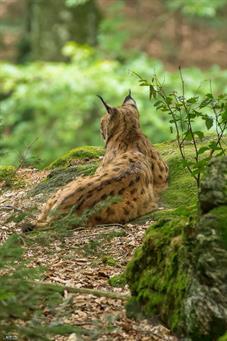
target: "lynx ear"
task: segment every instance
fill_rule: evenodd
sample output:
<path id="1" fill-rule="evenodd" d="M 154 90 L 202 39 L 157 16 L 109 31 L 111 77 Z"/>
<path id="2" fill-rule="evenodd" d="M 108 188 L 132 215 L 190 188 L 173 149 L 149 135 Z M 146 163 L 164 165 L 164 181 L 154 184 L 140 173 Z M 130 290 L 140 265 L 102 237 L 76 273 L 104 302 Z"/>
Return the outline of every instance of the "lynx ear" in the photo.
<path id="1" fill-rule="evenodd" d="M 100 95 L 97 95 L 98 99 L 99 97 L 105 107 L 108 113 L 111 114 L 112 114 L 113 110 L 113 108 L 106 103 Z"/>
<path id="2" fill-rule="evenodd" d="M 136 106 L 136 102 L 131 96 L 131 90 L 129 90 L 129 94 L 125 97 L 123 104 L 124 105 L 126 104 L 127 105 L 129 104 L 135 106 L 136 108 L 137 104 Z"/>

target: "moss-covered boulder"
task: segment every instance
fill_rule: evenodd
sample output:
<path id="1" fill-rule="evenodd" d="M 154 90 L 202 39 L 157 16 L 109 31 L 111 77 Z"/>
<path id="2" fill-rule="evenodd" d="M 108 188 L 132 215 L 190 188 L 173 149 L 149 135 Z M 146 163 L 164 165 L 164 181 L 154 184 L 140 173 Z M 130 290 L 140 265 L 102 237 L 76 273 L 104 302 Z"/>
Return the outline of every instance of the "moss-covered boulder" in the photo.
<path id="1" fill-rule="evenodd" d="M 41 199 L 45 201 L 47 196 L 56 191 L 61 187 L 80 176 L 90 175 L 94 174 L 100 162 L 99 158 L 104 154 L 104 150 L 102 147 L 86 146 L 78 147 L 73 149 L 61 156 L 56 160 L 51 163 L 47 168 L 50 172 L 47 177 L 36 186 L 29 192 L 29 195 L 36 195 L 42 193 L 45 195 Z"/>
<path id="2" fill-rule="evenodd" d="M 126 278 L 132 293 L 132 297 L 127 306 L 128 313 L 136 315 L 141 314 L 151 317 L 156 315 L 174 331 L 179 335 L 190 340 L 216 340 L 227 331 L 227 225 L 226 184 L 226 157 L 212 161 L 209 167 L 208 176 L 203 183 L 201 191 L 203 199 L 208 192 L 210 197 L 214 197 L 208 184 L 212 174 L 217 174 L 223 186 L 217 188 L 221 191 L 223 200 L 210 207 L 209 212 L 198 216 L 195 209 L 189 208 L 179 208 L 175 210 L 168 210 L 164 212 L 162 220 L 159 215 L 159 222 L 149 228 L 145 236 L 142 246 L 138 248 L 126 271 Z M 215 185 L 212 191 L 216 191 Z"/>
<path id="3" fill-rule="evenodd" d="M 191 269 L 190 283 L 185 294 L 184 300 L 182 301 L 184 312 L 184 322 L 186 334 L 191 336 L 192 340 L 216 340 L 218 336 L 222 336 L 227 328 L 227 204 L 213 209 L 208 213 L 201 217 L 196 227 L 197 228 L 195 240 L 189 250 L 191 255 Z"/>
<path id="4" fill-rule="evenodd" d="M 102 147 L 88 146 L 84 146 L 82 147 L 78 147 L 71 150 L 60 157 L 56 160 L 51 163 L 51 164 L 46 168 L 51 169 L 62 167 L 67 167 L 75 164 L 84 160 L 87 161 L 92 159 L 98 159 L 99 157 L 104 155 L 104 150 Z"/>

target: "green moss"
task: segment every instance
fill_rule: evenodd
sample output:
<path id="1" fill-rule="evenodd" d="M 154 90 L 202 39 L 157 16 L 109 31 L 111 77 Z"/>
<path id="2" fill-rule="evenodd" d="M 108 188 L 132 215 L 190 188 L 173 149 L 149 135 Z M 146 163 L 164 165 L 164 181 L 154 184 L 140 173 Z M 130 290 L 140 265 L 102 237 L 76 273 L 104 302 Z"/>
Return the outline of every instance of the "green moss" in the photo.
<path id="1" fill-rule="evenodd" d="M 10 185 L 15 178 L 16 176 L 16 168 L 12 166 L 0 166 L 0 181 L 4 181 L 6 184 Z"/>
<path id="2" fill-rule="evenodd" d="M 218 341 L 227 341 L 227 331 L 223 336 L 218 339 Z"/>
<path id="3" fill-rule="evenodd" d="M 0 182 L 3 182 L 4 187 L 10 187 L 19 188 L 24 186 L 24 181 L 17 176 L 16 172 L 16 168 L 13 166 L 0 166 Z"/>
<path id="4" fill-rule="evenodd" d="M 125 273 L 120 273 L 122 274 L 115 275 L 110 278 L 109 279 L 108 281 L 111 286 L 116 287 L 124 287 L 126 284 L 126 280 Z"/>
<path id="5" fill-rule="evenodd" d="M 133 258 L 128 264 L 126 272 L 126 278 L 132 293 L 134 304 L 130 300 L 127 310 L 131 316 L 130 307 L 134 306 L 136 301 L 139 304 L 144 315 L 149 316 L 159 315 L 162 320 L 167 321 L 168 325 L 174 330 L 180 330 L 183 328 L 182 323 L 183 319 L 182 302 L 189 283 L 189 269 L 187 266 L 187 250 L 184 242 L 186 237 L 187 232 L 185 228 L 189 224 L 192 228 L 191 217 L 183 216 L 172 219 L 164 219 L 148 229 L 142 246 L 137 249 Z"/>
<path id="6" fill-rule="evenodd" d="M 167 190 L 162 193 L 161 199 L 161 203 L 167 208 L 174 208 L 182 206 L 195 205 L 198 200 L 197 193 L 197 189 L 195 181 L 191 175 L 186 168 L 184 168 L 176 140 L 167 142 L 155 145 L 155 146 L 159 151 L 163 158 L 167 161 L 169 168 L 169 186 Z M 194 148 L 192 144 L 188 143 L 185 147 L 185 152 L 188 160 L 194 160 Z M 207 144 L 208 141 L 212 141 L 215 135 L 210 135 L 201 142 L 198 142 L 198 147 L 201 147 Z M 223 140 L 226 145 L 227 141 L 227 137 Z"/>
<path id="7" fill-rule="evenodd" d="M 117 264 L 117 260 L 112 257 L 112 256 L 111 256 L 106 255 L 102 256 L 102 262 L 107 265 L 112 266 L 116 266 Z"/>
<path id="8" fill-rule="evenodd" d="M 167 190 L 163 192 L 161 198 L 161 202 L 165 207 L 170 208 L 174 208 L 182 206 L 194 205 L 197 200 L 197 190 L 195 181 L 190 174 L 187 169 L 183 166 L 181 157 L 178 148 L 177 143 L 175 141 L 159 144 L 155 146 L 160 152 L 163 158 L 167 161 L 169 168 L 169 185 Z M 193 147 L 189 144 L 185 149 L 190 160 L 193 156 Z"/>
<path id="9" fill-rule="evenodd" d="M 104 155 L 104 149 L 100 147 L 88 146 L 84 146 L 82 147 L 78 147 L 71 150 L 56 160 L 51 163 L 47 168 L 52 169 L 60 167 L 67 167 L 74 164 L 75 160 L 90 159 L 96 159 L 103 155 Z"/>

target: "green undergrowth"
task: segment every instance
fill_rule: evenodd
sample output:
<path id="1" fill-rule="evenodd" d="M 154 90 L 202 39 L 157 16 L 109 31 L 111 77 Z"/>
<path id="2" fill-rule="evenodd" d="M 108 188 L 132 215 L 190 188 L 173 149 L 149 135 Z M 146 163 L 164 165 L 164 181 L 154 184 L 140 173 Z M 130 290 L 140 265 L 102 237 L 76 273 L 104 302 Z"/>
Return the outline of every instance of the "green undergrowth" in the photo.
<path id="1" fill-rule="evenodd" d="M 218 341 L 227 341 L 227 331 L 222 337 L 218 338 Z"/>
<path id="2" fill-rule="evenodd" d="M 128 264 L 126 271 L 126 278 L 133 296 L 129 301 L 127 305 L 127 311 L 129 316 L 133 317 L 158 315 L 162 320 L 166 321 L 173 331 L 177 329 L 178 331 L 182 329 L 182 301 L 189 283 L 189 267 L 187 267 L 187 245 L 186 241 L 188 233 L 190 234 L 193 229 L 193 219 L 188 212 L 188 215 L 177 215 L 168 218 L 162 219 L 147 230 L 142 246 L 137 249 L 133 258 Z"/>
<path id="3" fill-rule="evenodd" d="M 71 150 L 60 157 L 54 161 L 46 168 L 51 169 L 52 169 L 60 167 L 66 167 L 70 166 L 74 164 L 76 160 L 91 159 L 96 159 L 104 155 L 104 150 L 102 147 L 88 146 L 84 146 L 82 147 L 78 147 Z"/>
<path id="4" fill-rule="evenodd" d="M 3 187 L 8 188 L 19 188 L 23 186 L 24 185 L 24 181 L 17 176 L 16 169 L 14 166 L 0 166 L 0 182 L 3 182 Z"/>
<path id="5" fill-rule="evenodd" d="M 113 287 L 121 287 L 121 288 L 125 286 L 127 284 L 126 279 L 124 271 L 123 273 L 121 273 L 117 275 L 115 275 L 109 278 L 108 283 Z"/>
<path id="6" fill-rule="evenodd" d="M 117 265 L 118 261 L 113 257 L 109 255 L 103 255 L 102 258 L 102 262 L 106 265 L 111 266 L 113 267 Z"/>

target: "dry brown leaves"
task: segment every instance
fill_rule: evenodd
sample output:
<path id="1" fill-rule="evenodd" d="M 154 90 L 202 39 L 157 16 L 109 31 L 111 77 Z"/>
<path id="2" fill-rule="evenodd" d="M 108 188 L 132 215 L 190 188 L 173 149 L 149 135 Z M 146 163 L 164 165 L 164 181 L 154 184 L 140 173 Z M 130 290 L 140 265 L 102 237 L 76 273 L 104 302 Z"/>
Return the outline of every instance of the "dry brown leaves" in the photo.
<path id="1" fill-rule="evenodd" d="M 112 287 L 107 280 L 112 276 L 121 273 L 130 259 L 136 247 L 141 244 L 144 233 L 151 222 L 141 225 L 133 225 L 97 227 L 75 230 L 69 235 L 55 240 L 48 244 L 33 243 L 26 251 L 26 258 L 31 260 L 30 267 L 40 265 L 46 267 L 44 282 L 45 281 L 71 287 L 96 289 L 128 295 L 130 294 L 127 285 L 122 288 Z M 173 341 L 177 340 L 168 329 L 156 321 L 141 320 L 137 321 L 127 318 L 123 300 L 97 296 L 89 294 L 70 293 L 65 289 L 64 300 L 54 320 L 59 323 L 70 323 L 87 329 L 91 331 L 92 336 L 79 336 L 73 335 L 56 337 L 55 340 L 62 341 L 96 340 L 101 341 L 109 340 L 118 341 L 126 340 L 131 341 L 166 340 Z M 42 200 L 42 194 L 32 198 L 26 196 L 27 192 L 49 173 L 32 170 L 20 170 L 20 174 L 26 182 L 26 186 L 22 189 L 4 189 L 0 198 L 0 215 L 1 219 L 0 234 L 0 242 L 4 241 L 8 235 L 14 232 L 20 232 L 18 225 L 9 219 L 13 212 L 22 211 L 35 207 L 40 207 Z"/>

